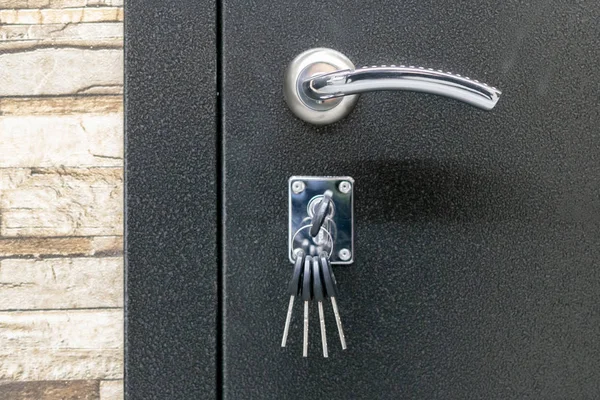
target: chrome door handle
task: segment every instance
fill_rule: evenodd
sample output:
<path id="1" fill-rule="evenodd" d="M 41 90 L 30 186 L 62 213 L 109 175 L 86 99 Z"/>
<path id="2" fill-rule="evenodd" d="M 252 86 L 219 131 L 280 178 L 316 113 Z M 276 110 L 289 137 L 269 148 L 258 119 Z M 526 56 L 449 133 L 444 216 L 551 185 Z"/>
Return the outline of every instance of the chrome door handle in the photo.
<path id="1" fill-rule="evenodd" d="M 456 99 L 485 110 L 491 110 L 496 104 L 502 92 L 495 88 L 463 76 L 429 68 L 409 66 L 375 66 L 356 69 L 348 58 L 335 50 L 324 48 L 315 48 L 302 53 L 291 62 L 286 72 L 284 87 L 284 96 L 290 108 L 298 118 L 314 124 L 327 124 L 335 122 L 349 114 L 358 99 L 359 93 L 383 90 L 404 90 L 431 93 Z"/>

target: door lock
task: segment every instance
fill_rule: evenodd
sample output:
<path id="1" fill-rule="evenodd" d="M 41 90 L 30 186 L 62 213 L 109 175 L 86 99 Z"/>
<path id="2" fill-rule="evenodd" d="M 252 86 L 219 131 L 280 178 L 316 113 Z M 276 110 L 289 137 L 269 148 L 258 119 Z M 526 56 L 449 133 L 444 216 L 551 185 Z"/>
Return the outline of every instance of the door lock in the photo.
<path id="1" fill-rule="evenodd" d="M 317 303 L 323 356 L 328 357 L 324 310 L 324 303 L 329 299 L 333 310 L 342 349 L 347 347 L 336 298 L 338 294 L 337 284 L 333 271 L 332 264 L 351 264 L 353 260 L 353 189 L 354 181 L 349 177 L 294 177 L 289 178 L 289 259 L 295 265 L 288 286 L 288 290 L 290 297 L 281 346 L 286 347 L 295 299 L 301 297 L 303 305 L 303 356 L 308 357 L 309 309 L 312 301 Z"/>
<path id="2" fill-rule="evenodd" d="M 352 264 L 354 259 L 353 236 L 353 191 L 354 181 L 349 177 L 308 177 L 294 176 L 289 179 L 289 240 L 288 253 L 290 261 L 294 263 L 296 258 L 295 252 L 302 249 L 307 255 L 317 256 L 322 252 L 329 254 L 332 265 L 345 265 Z"/>
<path id="3" fill-rule="evenodd" d="M 485 110 L 491 110 L 496 104 L 501 94 L 499 90 L 473 79 L 459 75 L 423 67 L 387 65 L 356 68 L 352 62 L 340 52 L 326 48 L 315 48 L 302 53 L 291 62 L 286 72 L 284 86 L 284 95 L 289 107 L 298 118 L 310 123 L 322 125 L 336 122 L 350 113 L 357 101 L 359 93 L 386 90 L 402 90 L 424 92 L 453 98 Z"/>

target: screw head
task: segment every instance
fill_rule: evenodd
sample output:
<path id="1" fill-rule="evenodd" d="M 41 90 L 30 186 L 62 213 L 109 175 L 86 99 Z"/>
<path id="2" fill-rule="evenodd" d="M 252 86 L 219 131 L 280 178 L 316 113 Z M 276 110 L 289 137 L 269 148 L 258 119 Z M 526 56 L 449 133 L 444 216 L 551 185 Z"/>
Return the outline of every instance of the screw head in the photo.
<path id="1" fill-rule="evenodd" d="M 350 182 L 346 181 L 342 181 L 339 185 L 338 188 L 342 193 L 346 194 L 350 192 L 352 188 L 352 184 Z"/>
<path id="2" fill-rule="evenodd" d="M 302 181 L 294 181 L 292 184 L 292 191 L 296 194 L 298 194 L 304 191 L 306 186 L 304 182 Z"/>
<path id="3" fill-rule="evenodd" d="M 350 250 L 349 250 L 345 248 L 343 249 L 341 249 L 338 254 L 339 258 L 343 261 L 347 261 L 350 260 L 352 255 L 351 254 Z"/>

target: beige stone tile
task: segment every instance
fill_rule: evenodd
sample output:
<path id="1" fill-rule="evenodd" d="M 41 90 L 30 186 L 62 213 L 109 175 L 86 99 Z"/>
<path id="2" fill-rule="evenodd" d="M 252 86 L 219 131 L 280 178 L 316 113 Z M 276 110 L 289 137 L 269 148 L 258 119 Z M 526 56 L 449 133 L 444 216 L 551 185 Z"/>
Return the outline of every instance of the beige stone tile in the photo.
<path id="1" fill-rule="evenodd" d="M 0 98 L 0 116 L 23 116 L 52 115 L 56 116 L 78 114 L 94 114 L 98 115 L 115 114 L 119 114 L 122 121 L 123 109 L 123 96 L 119 95 L 100 95 L 96 96 L 72 96 L 50 97 L 20 97 Z M 121 140 L 114 139 L 120 143 Z"/>
<path id="2" fill-rule="evenodd" d="M 122 254 L 123 250 L 123 238 L 120 236 L 109 236 L 105 237 L 77 237 L 37 238 L 33 237 L 0 238 L 0 257 L 29 256 L 39 257 L 44 256 L 117 256 Z"/>
<path id="3" fill-rule="evenodd" d="M 123 45 L 123 24 L 119 22 L 111 23 L 54 24 L 40 25 L 0 25 L 0 51 L 15 51 L 21 49 L 28 49 L 42 46 L 67 47 L 77 46 L 82 47 L 88 46 L 121 48 Z"/>
<path id="4" fill-rule="evenodd" d="M 0 9 L 0 24 L 17 25 L 56 24 L 70 24 L 90 22 L 122 22 L 123 18 L 122 7 L 90 7 L 88 8 L 45 9 Z"/>
<path id="5" fill-rule="evenodd" d="M 69 311 L 44 311 L 0 312 L 0 381 L 8 380 L 17 381 L 110 379 L 123 379 L 123 310 L 71 310 Z"/>
<path id="6" fill-rule="evenodd" d="M 57 9 L 90 6 L 96 7 L 109 6 L 124 6 L 124 0 L 3 0 L 0 8 L 11 9 L 53 8 Z"/>
<path id="7" fill-rule="evenodd" d="M 118 380 L 114 381 L 100 381 L 100 400 L 124 400 L 124 384 L 123 380 Z"/>
<path id="8" fill-rule="evenodd" d="M 119 49 L 104 49 L 96 50 L 72 48 L 42 48 L 34 50 L 0 53 L 0 83 L 0 96 L 23 96 L 89 94 L 121 94 L 123 87 L 123 51 Z"/>
<path id="9" fill-rule="evenodd" d="M 107 167 L 123 165 L 123 115 L 118 112 L 104 115 L 86 114 L 63 115 L 0 116 L 0 168 L 49 167 Z"/>
<path id="10" fill-rule="evenodd" d="M 118 168 L 60 169 L 0 169 L 0 212 L 2 216 L 0 228 L 0 234 L 5 237 L 94 236 L 122 236 L 123 226 L 123 183 L 122 170 Z"/>
<path id="11" fill-rule="evenodd" d="M 33 259 L 8 259 L 0 260 L 0 310 L 66 309 L 87 308 L 111 308 L 123 306 L 123 260 L 120 256 L 110 258 L 54 258 L 37 260 Z"/>
<path id="12" fill-rule="evenodd" d="M 10 382 L 0 383 L 0 398 L 6 400 L 96 400 L 100 399 L 99 386 L 99 381 L 87 380 L 89 381 L 46 381 L 24 382 Z"/>

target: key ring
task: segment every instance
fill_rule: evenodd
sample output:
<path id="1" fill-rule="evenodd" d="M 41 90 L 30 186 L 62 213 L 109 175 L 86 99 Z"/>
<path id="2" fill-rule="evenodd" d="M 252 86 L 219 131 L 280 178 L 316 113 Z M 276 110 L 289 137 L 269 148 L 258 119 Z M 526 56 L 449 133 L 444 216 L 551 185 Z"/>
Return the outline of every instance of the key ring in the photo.
<path id="1" fill-rule="evenodd" d="M 337 227 L 336 222 L 332 219 L 328 217 L 324 222 L 324 226 L 326 225 L 325 224 L 329 227 L 331 235 L 331 237 L 335 234 L 337 238 Z M 310 225 L 309 221 L 313 221 L 311 217 L 305 217 L 301 222 L 300 224 L 308 223 Z M 326 231 L 329 229 L 322 227 L 321 228 Z"/>
<path id="2" fill-rule="evenodd" d="M 329 256 L 330 258 L 333 252 L 333 238 L 331 234 L 326 228 L 322 227 L 321 226 L 321 230 L 326 231 L 324 232 L 328 235 L 331 245 L 331 247 L 329 252 Z M 293 244 L 299 232 L 305 229 L 310 228 L 314 225 L 313 224 L 309 224 L 302 227 L 297 230 L 293 236 L 291 242 Z M 294 254 L 296 250 L 296 249 L 300 249 L 299 248 L 296 248 L 292 249 L 292 254 Z"/>

